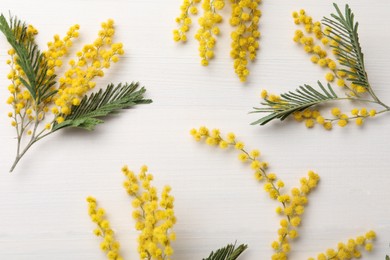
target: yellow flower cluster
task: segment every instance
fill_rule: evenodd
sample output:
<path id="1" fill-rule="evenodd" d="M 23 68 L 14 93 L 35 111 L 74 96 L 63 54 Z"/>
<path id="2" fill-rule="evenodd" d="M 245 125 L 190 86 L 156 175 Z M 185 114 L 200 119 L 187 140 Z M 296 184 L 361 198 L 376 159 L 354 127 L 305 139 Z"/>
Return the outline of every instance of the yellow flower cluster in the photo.
<path id="1" fill-rule="evenodd" d="M 301 121 L 305 120 L 305 125 L 309 128 L 313 127 L 316 122 L 321 125 L 327 130 L 331 130 L 333 127 L 333 123 L 337 121 L 337 125 L 341 127 L 345 127 L 350 121 L 354 120 L 357 126 L 362 126 L 365 119 L 371 117 L 375 117 L 377 113 L 375 109 L 371 109 L 369 112 L 366 108 L 360 108 L 362 109 L 355 108 L 351 110 L 350 115 L 341 112 L 341 110 L 337 107 L 333 107 L 331 111 L 332 118 L 324 118 L 317 110 L 313 110 L 307 109 L 303 111 L 297 112 L 294 113 L 294 119 L 297 121 Z"/>
<path id="2" fill-rule="evenodd" d="M 174 197 L 170 195 L 171 187 L 165 186 L 161 194 L 161 199 L 158 196 L 156 187 L 150 185 L 154 175 L 147 173 L 147 167 L 143 166 L 138 175 L 131 171 L 126 166 L 121 169 L 127 180 L 123 183 L 128 194 L 133 198 L 132 205 L 134 208 L 133 217 L 136 221 L 135 228 L 141 232 L 138 239 L 139 244 L 138 251 L 141 259 L 156 259 L 161 260 L 165 259 L 170 260 L 173 253 L 173 249 L 170 244 L 176 238 L 175 233 L 171 231 L 176 222 L 176 218 L 174 214 Z"/>
<path id="3" fill-rule="evenodd" d="M 34 120 L 36 115 L 33 113 L 35 109 L 33 105 L 34 101 L 30 93 L 23 85 L 19 77 L 25 77 L 25 74 L 21 67 L 18 63 L 18 57 L 13 49 L 11 49 L 7 52 L 10 58 L 6 63 L 10 66 L 10 71 L 7 77 L 11 82 L 8 88 L 10 95 L 7 100 L 7 104 L 11 105 L 14 111 L 15 112 L 9 112 L 8 116 L 14 119 L 11 124 L 16 128 L 19 124 L 17 116 L 26 117 L 30 120 Z M 38 117 L 42 118 L 43 114 Z"/>
<path id="4" fill-rule="evenodd" d="M 187 33 L 192 23 L 192 19 L 191 19 L 190 15 L 196 15 L 198 12 L 197 4 L 201 2 L 201 0 L 185 0 L 180 8 L 181 12 L 180 16 L 176 18 L 176 22 L 178 25 L 178 29 L 174 30 L 173 34 L 174 36 L 174 40 L 178 42 L 179 41 L 186 42 L 187 40 Z"/>
<path id="5" fill-rule="evenodd" d="M 343 57 L 338 56 L 338 51 L 332 46 L 338 46 L 338 42 L 328 37 L 331 31 L 330 27 L 323 28 L 322 24 L 318 21 L 314 22 L 312 17 L 306 14 L 305 10 L 301 10 L 298 12 L 293 12 L 292 16 L 293 16 L 295 24 L 304 26 L 304 30 L 296 30 L 293 40 L 304 47 L 305 52 L 311 55 L 311 61 L 316 64 L 330 71 L 326 73 L 325 78 L 328 82 L 332 82 L 336 81 L 336 84 L 340 87 L 344 87 L 350 90 L 350 95 L 353 96 L 366 92 L 366 88 L 357 85 L 353 83 L 349 84 L 346 79 L 347 75 L 341 68 L 340 61 Z M 338 58 L 334 60 L 330 58 L 326 49 L 331 49 L 331 52 Z"/>
<path id="6" fill-rule="evenodd" d="M 44 112 L 37 114 L 34 113 L 37 108 L 33 105 L 34 101 L 30 93 L 23 85 L 20 79 L 25 77 L 25 74 L 19 63 L 19 59 L 14 49 L 7 50 L 10 57 L 6 62 L 10 67 L 10 71 L 7 77 L 11 82 L 8 88 L 10 95 L 7 100 L 7 104 L 12 105 L 14 112 L 9 112 L 7 116 L 14 119 L 10 124 L 15 127 L 19 127 L 20 123 L 18 120 L 17 116 L 24 117 L 30 120 L 34 120 L 37 116 L 40 118 L 37 120 L 42 120 L 44 116 Z M 28 39 L 35 39 L 35 37 L 38 33 L 38 30 L 33 25 L 28 25 L 26 32 Z M 30 136 L 31 132 L 29 129 L 28 133 Z"/>
<path id="7" fill-rule="evenodd" d="M 329 120 L 338 121 L 338 125 L 342 127 L 346 126 L 350 120 L 355 120 L 356 125 L 360 126 L 364 124 L 364 119 L 370 117 L 375 117 L 377 113 L 375 109 L 371 109 L 369 112 L 366 108 L 359 109 L 355 108 L 351 110 L 351 115 L 353 116 L 349 116 L 347 115 L 342 113 L 340 109 L 336 107 L 333 107 L 331 111 L 332 115 L 336 118 Z"/>
<path id="8" fill-rule="evenodd" d="M 27 32 L 26 30 L 28 37 L 30 37 L 34 38 L 36 34 L 37 35 L 38 34 L 38 30 L 32 25 L 28 25 L 27 28 Z"/>
<path id="9" fill-rule="evenodd" d="M 230 0 L 232 7 L 232 14 L 230 19 L 230 23 L 236 30 L 231 34 L 232 42 L 231 56 L 234 60 L 234 69 L 241 81 L 246 81 L 248 74 L 249 76 L 248 62 L 255 60 L 257 51 L 259 48 L 259 42 L 260 34 L 258 26 L 261 15 L 259 8 L 260 0 Z M 195 35 L 195 39 L 199 40 L 199 53 L 202 65 L 207 66 L 209 62 L 215 55 L 214 50 L 216 43 L 216 38 L 221 32 L 218 26 L 222 21 L 221 11 L 225 6 L 225 0 L 184 0 L 181 9 L 181 15 L 175 19 L 179 27 L 173 31 L 173 37 L 175 41 L 187 42 L 187 33 L 192 23 L 190 15 L 194 15 L 198 14 L 197 4 L 201 3 L 203 14 L 198 20 L 200 27 Z"/>
<path id="10" fill-rule="evenodd" d="M 240 80 L 244 82 L 249 74 L 249 71 L 247 67 L 249 59 L 251 61 L 255 60 L 257 51 L 259 48 L 259 44 L 258 40 L 260 37 L 260 33 L 258 29 L 258 26 L 261 15 L 261 11 L 259 9 L 260 0 L 251 0 L 239 1 L 231 0 L 232 4 L 232 17 L 230 20 L 230 24 L 237 29 L 231 34 L 232 42 L 232 46 L 231 56 L 234 60 L 234 68 L 237 75 L 239 76 Z"/>
<path id="11" fill-rule="evenodd" d="M 324 68 L 328 68 L 330 71 L 325 75 L 325 79 L 329 82 L 333 82 L 336 77 L 339 83 L 344 82 L 339 86 L 344 87 L 345 85 L 343 78 L 346 76 L 345 73 L 337 69 L 338 62 L 328 57 L 328 52 L 324 49 L 330 45 L 336 45 L 337 43 L 333 40 L 331 41 L 323 34 L 328 32 L 322 28 L 321 22 L 318 21 L 314 22 L 312 17 L 307 15 L 306 14 L 305 10 L 300 10 L 300 12 L 293 12 L 294 23 L 298 25 L 301 24 L 304 26 L 304 31 L 300 30 L 296 30 L 293 40 L 298 43 L 302 45 L 305 51 L 306 52 L 311 55 L 311 61 L 316 64 Z"/>
<path id="12" fill-rule="evenodd" d="M 320 177 L 312 171 L 309 171 L 307 178 L 301 178 L 300 183 L 301 184 L 300 188 L 293 188 L 291 191 L 291 195 L 287 194 L 282 194 L 280 190 L 284 187 L 284 183 L 280 180 L 275 183 L 277 184 L 265 184 L 265 189 L 269 192 L 276 194 L 277 200 L 282 203 L 282 207 L 277 207 L 276 212 L 280 214 L 284 217 L 280 222 L 280 227 L 278 231 L 278 239 L 272 243 L 272 247 L 275 251 L 275 253 L 272 257 L 272 259 L 286 259 L 290 249 L 290 240 L 294 240 L 298 235 L 297 227 L 301 224 L 301 217 L 304 212 L 305 206 L 308 202 L 307 196 L 317 185 Z"/>
<path id="13" fill-rule="evenodd" d="M 77 24 L 70 28 L 65 37 L 62 40 L 59 35 L 54 35 L 54 41 L 47 44 L 48 48 L 45 52 L 45 56 L 49 70 L 47 71 L 47 75 L 51 76 L 55 74 L 55 69 L 61 67 L 63 64 L 62 58 L 69 53 L 68 49 L 73 45 L 72 39 L 78 38 L 79 34 L 78 30 L 80 29 L 80 26 Z"/>
<path id="14" fill-rule="evenodd" d="M 306 204 L 308 203 L 307 195 L 316 187 L 319 181 L 319 175 L 309 170 L 308 177 L 300 179 L 300 188 L 293 188 L 290 194 L 283 192 L 284 182 L 277 177 L 275 173 L 267 173 L 268 163 L 264 161 L 260 160 L 260 150 L 247 150 L 244 143 L 237 140 L 235 133 L 228 133 L 225 138 L 222 137 L 220 131 L 217 129 L 210 130 L 204 126 L 198 129 L 192 129 L 190 132 L 196 141 L 204 140 L 209 146 L 218 146 L 223 149 L 233 147 L 240 152 L 238 157 L 240 161 L 248 163 L 254 172 L 256 180 L 265 182 L 264 188 L 271 198 L 281 203 L 276 209 L 277 213 L 283 216 L 280 222 L 280 227 L 278 231 L 278 239 L 271 244 L 274 251 L 272 258 L 274 260 L 286 260 L 291 249 L 290 245 L 290 241 L 296 238 L 298 235 L 297 227 L 301 224 L 301 218 L 304 212 Z M 368 236 L 373 238 L 375 233 L 370 231 Z M 324 258 L 327 259 L 350 259 L 348 258 Z M 372 243 L 367 246 L 372 248 Z"/>
<path id="15" fill-rule="evenodd" d="M 332 127 L 331 123 L 329 126 L 328 123 L 321 119 L 322 117 L 319 111 L 316 110 L 306 109 L 303 111 L 295 112 L 293 115 L 295 120 L 299 122 L 302 121 L 304 121 L 307 128 L 311 128 L 314 127 L 315 123 L 318 122 L 318 123 L 323 125 L 326 130 L 327 128 Z"/>
<path id="16" fill-rule="evenodd" d="M 132 205 L 134 209 L 132 216 L 136 221 L 135 227 L 140 233 L 138 240 L 138 251 L 141 259 L 169 260 L 173 254 L 173 250 L 171 243 L 177 238 L 172 229 L 176 222 L 176 218 L 174 212 L 174 198 L 170 193 L 172 189 L 168 186 L 164 187 L 159 198 L 157 188 L 151 185 L 153 178 L 153 174 L 147 173 L 148 169 L 147 166 L 142 166 L 139 173 L 136 174 L 124 166 L 122 172 L 126 178 L 123 186 L 129 195 L 133 198 Z M 104 238 L 101 248 L 107 255 L 108 259 L 122 260 L 119 254 L 119 243 L 114 240 L 114 233 L 110 227 L 109 223 L 104 217 L 105 214 L 103 209 L 97 209 L 96 200 L 92 197 L 88 197 L 87 200 L 89 204 L 89 214 L 93 222 L 97 223 L 98 227 L 93 233 Z"/>
<path id="17" fill-rule="evenodd" d="M 114 231 L 111 229 L 109 221 L 105 217 L 105 210 L 102 208 L 98 208 L 97 205 L 96 199 L 92 197 L 87 197 L 89 216 L 94 223 L 96 223 L 97 227 L 94 231 L 94 235 L 104 238 L 100 245 L 101 250 L 104 252 L 109 260 L 123 260 L 119 253 L 120 248 L 120 244 L 115 239 L 114 235 Z"/>
<path id="18" fill-rule="evenodd" d="M 195 36 L 195 37 L 199 42 L 199 54 L 201 58 L 201 64 L 205 66 L 209 65 L 209 60 L 214 57 L 214 49 L 216 42 L 216 36 L 219 35 L 220 31 L 219 27 L 216 25 L 222 22 L 222 16 L 217 13 L 217 11 L 222 9 L 225 5 L 223 0 L 214 1 L 208 0 L 203 0 L 202 4 L 202 8 L 204 12 L 203 16 L 198 20 L 200 27 Z"/>
<path id="19" fill-rule="evenodd" d="M 123 47 L 122 43 L 113 43 L 112 39 L 115 33 L 114 24 L 114 20 L 110 19 L 108 21 L 102 23 L 102 30 L 99 31 L 99 37 L 91 44 L 85 45 L 81 51 L 77 52 L 77 60 L 72 59 L 69 63 L 70 69 L 65 72 L 64 76 L 59 79 L 60 84 L 57 95 L 53 98 L 56 106 L 52 108 L 52 112 L 57 116 L 56 120 L 59 124 L 64 120 L 63 116 L 71 114 L 71 105 L 75 106 L 79 105 L 83 96 L 90 90 L 94 88 L 96 84 L 93 80 L 96 76 L 103 77 L 104 75 L 104 69 L 110 68 L 112 62 L 116 63 L 119 59 L 119 55 L 124 55 Z"/>
<path id="20" fill-rule="evenodd" d="M 324 253 L 318 254 L 317 258 L 310 258 L 307 260 L 313 260 L 317 259 L 318 260 L 341 259 L 346 259 L 361 258 L 362 253 L 361 252 L 361 248 L 369 252 L 372 251 L 373 247 L 372 241 L 377 237 L 374 231 L 369 231 L 364 236 L 360 236 L 354 239 L 349 239 L 347 243 L 338 243 L 337 250 L 333 249 L 329 249 Z"/>

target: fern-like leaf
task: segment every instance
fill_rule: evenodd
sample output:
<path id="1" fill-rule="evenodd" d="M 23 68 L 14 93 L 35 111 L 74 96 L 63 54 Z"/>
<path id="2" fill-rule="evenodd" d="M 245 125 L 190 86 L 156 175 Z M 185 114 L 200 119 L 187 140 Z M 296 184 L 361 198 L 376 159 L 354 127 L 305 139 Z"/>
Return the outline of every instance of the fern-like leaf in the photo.
<path id="1" fill-rule="evenodd" d="M 18 58 L 18 64 L 25 74 L 25 77 L 21 77 L 19 78 L 22 83 L 28 90 L 38 105 L 47 98 L 55 94 L 55 91 L 51 91 L 50 89 L 55 83 L 54 78 L 55 80 L 56 75 L 47 76 L 48 67 L 43 54 L 39 49 L 38 45 L 35 43 L 34 38 L 28 35 L 27 30 L 27 24 L 15 17 L 11 17 L 8 22 L 4 15 L 0 15 L 0 30 L 5 36 L 8 42 L 15 51 Z"/>
<path id="2" fill-rule="evenodd" d="M 304 110 L 310 107 L 326 102 L 333 100 L 337 100 L 338 97 L 332 88 L 328 83 L 327 90 L 319 81 L 318 83 L 320 90 L 317 90 L 312 87 L 308 85 L 301 86 L 294 92 L 290 91 L 286 93 L 280 95 L 280 99 L 277 101 L 272 101 L 266 98 L 261 104 L 267 107 L 259 108 L 253 108 L 256 110 L 250 113 L 268 113 L 268 115 L 263 117 L 256 121 L 251 124 L 254 125 L 258 124 L 263 125 L 274 119 L 279 119 L 283 121 L 286 118 L 290 115 L 295 112 Z"/>
<path id="3" fill-rule="evenodd" d="M 122 109 L 128 108 L 140 104 L 147 104 L 153 102 L 148 99 L 144 99 L 145 87 L 138 90 L 139 84 L 137 83 L 133 83 L 129 84 L 127 83 L 123 85 L 121 84 L 115 87 L 112 83 L 104 90 L 100 90 L 96 93 L 92 93 L 88 98 L 86 95 L 78 106 L 72 106 L 70 114 L 64 117 L 64 122 L 53 125 L 52 131 L 56 131 L 62 128 L 69 127 L 73 127 L 82 128 L 88 130 L 93 130 L 95 126 L 104 122 L 101 118 L 110 114 L 117 112 Z"/>
<path id="4" fill-rule="evenodd" d="M 332 40 L 334 40 L 336 44 L 332 44 L 331 46 L 335 51 L 339 63 L 348 68 L 342 70 L 349 76 L 348 80 L 355 84 L 370 90 L 370 86 L 365 68 L 364 57 L 359 41 L 358 30 L 358 22 L 354 22 L 354 15 L 349 6 L 350 5 L 346 5 L 344 15 L 340 10 L 337 4 L 333 4 L 336 10 L 336 14 L 331 14 L 332 19 L 324 17 L 322 21 L 324 25 L 330 28 L 330 33 L 326 36 Z"/>
<path id="5" fill-rule="evenodd" d="M 226 246 L 217 250 L 217 251 L 211 253 L 208 258 L 204 258 L 203 260 L 235 260 L 246 250 L 248 246 L 243 244 L 239 245 L 236 249 L 236 245 L 234 244 L 230 244 Z"/>

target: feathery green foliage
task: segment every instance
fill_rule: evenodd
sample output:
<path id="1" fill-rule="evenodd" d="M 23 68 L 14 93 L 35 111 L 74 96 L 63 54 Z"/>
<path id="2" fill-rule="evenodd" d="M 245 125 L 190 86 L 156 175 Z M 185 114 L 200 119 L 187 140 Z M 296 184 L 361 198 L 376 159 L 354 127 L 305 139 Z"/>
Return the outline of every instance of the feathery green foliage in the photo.
<path id="1" fill-rule="evenodd" d="M 312 87 L 308 85 L 301 86 L 294 92 L 290 91 L 286 93 L 279 95 L 282 97 L 277 102 L 266 99 L 261 104 L 267 107 L 262 108 L 253 108 L 256 110 L 250 113 L 268 113 L 270 114 L 252 123 L 252 125 L 258 124 L 263 125 L 274 119 L 278 119 L 283 120 L 293 113 L 297 111 L 302 111 L 309 107 L 313 106 L 329 101 L 338 99 L 338 97 L 332 88 L 328 83 L 328 91 L 318 80 L 318 84 L 321 90 L 317 90 Z"/>
<path id="2" fill-rule="evenodd" d="M 115 87 L 112 83 L 105 89 L 84 97 L 80 104 L 71 108 L 72 113 L 64 117 L 65 121 L 59 124 L 54 124 L 52 131 L 56 131 L 62 128 L 69 127 L 76 127 L 88 130 L 93 130 L 96 125 L 105 122 L 99 118 L 118 111 L 125 108 L 129 108 L 138 104 L 147 104 L 153 102 L 149 99 L 144 99 L 145 88 L 138 89 L 140 83 L 133 83 L 129 84 L 127 83 L 123 85 L 121 84 Z"/>
<path id="3" fill-rule="evenodd" d="M 239 245 L 236 249 L 236 245 L 234 244 L 230 244 L 226 246 L 217 250 L 217 251 L 211 253 L 208 258 L 204 258 L 203 260 L 233 260 L 238 259 L 239 256 L 246 250 L 248 246 L 243 244 Z"/>
<path id="4" fill-rule="evenodd" d="M 331 46 L 335 51 L 340 64 L 347 67 L 349 69 L 342 69 L 346 74 L 352 77 L 347 78 L 354 84 L 364 87 L 368 90 L 370 90 L 370 85 L 364 63 L 364 56 L 359 42 L 358 29 L 358 22 L 354 22 L 354 16 L 348 4 L 346 5 L 344 15 L 340 10 L 337 4 L 333 4 L 336 10 L 336 14 L 331 14 L 332 19 L 324 17 L 322 21 L 323 24 L 331 29 L 329 34 L 325 36 L 338 43 Z"/>
<path id="5" fill-rule="evenodd" d="M 9 23 L 2 13 L 0 17 L 0 31 L 6 36 L 7 40 L 14 50 L 17 55 L 19 64 L 25 74 L 25 78 L 19 76 L 19 79 L 26 87 L 37 104 L 38 105 L 47 98 L 52 96 L 57 92 L 49 89 L 55 84 L 55 75 L 48 76 L 47 74 L 48 66 L 44 58 L 44 56 L 35 42 L 33 37 L 27 35 L 27 25 L 16 17 L 10 17 Z"/>

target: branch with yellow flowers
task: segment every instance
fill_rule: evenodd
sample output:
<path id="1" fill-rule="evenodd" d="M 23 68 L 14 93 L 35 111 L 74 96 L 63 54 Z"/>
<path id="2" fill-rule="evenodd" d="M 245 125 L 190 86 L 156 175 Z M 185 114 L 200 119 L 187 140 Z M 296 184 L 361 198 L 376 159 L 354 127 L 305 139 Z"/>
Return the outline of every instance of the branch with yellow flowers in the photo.
<path id="1" fill-rule="evenodd" d="M 235 28 L 231 35 L 232 42 L 230 55 L 234 60 L 234 69 L 241 82 L 246 81 L 249 74 L 248 63 L 256 59 L 259 43 L 260 34 L 259 29 L 259 24 L 261 13 L 259 6 L 262 0 L 230 0 L 232 9 L 231 16 L 229 20 L 231 26 Z M 210 61 L 214 58 L 215 54 L 214 50 L 217 41 L 217 37 L 222 33 L 218 25 L 223 22 L 223 16 L 220 14 L 225 6 L 225 0 L 184 0 L 180 8 L 182 13 L 176 19 L 178 28 L 173 31 L 173 37 L 176 42 L 187 42 L 188 39 L 187 34 L 192 24 L 191 16 L 197 15 L 199 11 L 199 3 L 203 12 L 203 16 L 198 19 L 200 27 L 195 35 L 195 39 L 199 42 L 199 54 L 202 66 L 208 66 Z"/>
<path id="2" fill-rule="evenodd" d="M 250 151 L 245 148 L 245 144 L 237 139 L 235 133 L 228 133 L 224 138 L 218 129 L 210 130 L 204 126 L 197 129 L 192 129 L 191 134 L 196 141 L 205 141 L 208 145 L 219 147 L 224 150 L 233 147 L 239 151 L 239 160 L 245 163 L 248 163 L 254 172 L 254 176 L 258 181 L 265 182 L 264 186 L 264 190 L 269 194 L 270 198 L 279 202 L 280 206 L 276 208 L 276 212 L 282 217 L 278 231 L 278 238 L 271 245 L 275 252 L 270 259 L 277 260 L 287 259 L 291 249 L 291 241 L 298 237 L 298 228 L 301 224 L 302 217 L 304 213 L 308 200 L 307 196 L 317 185 L 319 181 L 319 175 L 309 170 L 308 177 L 300 179 L 300 188 L 293 188 L 290 194 L 283 191 L 285 185 L 283 181 L 278 178 L 275 173 L 268 173 L 268 163 L 260 159 L 260 151 L 255 149 Z M 317 260 L 344 259 L 360 258 L 361 254 L 361 247 L 370 252 L 373 248 L 372 241 L 376 236 L 375 232 L 369 231 L 363 236 L 348 240 L 348 243 L 339 243 L 338 250 L 328 249 L 325 254 L 319 254 Z M 315 258 L 309 258 L 309 260 L 313 260 Z"/>
<path id="3" fill-rule="evenodd" d="M 138 83 L 110 85 L 94 94 L 86 95 L 96 86 L 95 77 L 104 77 L 104 70 L 110 68 L 112 63 L 116 63 L 124 52 L 122 43 L 112 43 L 115 31 L 113 19 L 103 23 L 98 37 L 92 44 L 85 45 L 81 51 L 77 52 L 77 58 L 69 61 L 70 68 L 66 71 L 62 77 L 57 78 L 56 70 L 63 66 L 63 60 L 69 52 L 74 40 L 79 34 L 79 25 L 75 25 L 70 28 L 66 36 L 61 39 L 58 35 L 54 35 L 54 41 L 48 43 L 48 48 L 45 52 L 40 51 L 35 39 L 38 32 L 34 27 L 23 22 L 15 17 L 11 17 L 8 21 L 2 14 L 0 20 L 0 30 L 5 36 L 11 48 L 8 52 L 10 58 L 7 62 L 11 70 L 7 77 L 11 80 L 11 84 L 8 88 L 10 93 L 7 103 L 11 105 L 13 110 L 7 115 L 13 119 L 12 126 L 16 128 L 17 140 L 17 148 L 15 160 L 10 170 L 12 172 L 18 163 L 32 145 L 43 138 L 61 129 L 72 127 L 93 130 L 95 126 L 103 122 L 102 117 L 139 104 L 148 104 L 152 101 L 144 98 L 145 88 L 140 88 Z"/>
<path id="4" fill-rule="evenodd" d="M 123 185 L 126 191 L 132 198 L 132 205 L 134 209 L 132 216 L 136 222 L 135 229 L 140 232 L 138 240 L 139 241 L 138 252 L 141 259 L 161 259 L 170 260 L 173 253 L 171 242 L 176 239 L 176 235 L 172 230 L 176 220 L 174 209 L 174 197 L 170 195 L 171 187 L 165 186 L 159 197 L 157 188 L 151 185 L 153 179 L 153 175 L 149 173 L 147 166 L 141 167 L 140 172 L 136 174 L 125 166 L 121 169 L 126 178 Z M 97 236 L 102 237 L 103 241 L 100 245 L 101 250 L 106 254 L 108 259 L 117 260 L 124 259 L 119 255 L 120 243 L 114 239 L 114 231 L 111 229 L 110 224 L 105 215 L 104 209 L 97 207 L 96 199 L 88 196 L 87 200 L 89 207 L 89 214 L 92 220 L 97 226 L 93 233 Z"/>
<path id="5" fill-rule="evenodd" d="M 142 166 L 138 174 L 134 173 L 127 166 L 123 166 L 122 171 L 126 178 L 123 185 L 128 195 L 132 197 L 132 206 L 134 209 L 132 216 L 135 221 L 135 229 L 139 232 L 138 243 L 138 252 L 140 259 L 147 260 L 170 260 L 174 252 L 172 242 L 177 239 L 173 227 L 176 222 L 176 218 L 174 210 L 174 197 L 170 194 L 171 190 L 170 186 L 165 186 L 159 196 L 156 187 L 152 186 L 153 176 L 148 170 L 147 166 Z M 104 209 L 98 207 L 96 199 L 90 196 L 87 198 L 88 206 L 88 212 L 91 219 L 96 225 L 93 233 L 102 239 L 100 247 L 109 260 L 123 260 L 120 251 L 120 244 L 115 238 L 115 233 L 108 220 Z M 207 257 L 202 260 L 236 260 L 247 249 L 247 245 L 242 244 L 236 247 L 236 244 L 230 244 L 213 252 Z"/>
<path id="6" fill-rule="evenodd" d="M 363 53 L 360 45 L 358 33 L 358 23 L 354 21 L 354 14 L 347 4 L 343 13 L 335 3 L 336 14 L 331 14 L 331 18 L 324 17 L 322 22 L 316 22 L 302 10 L 293 14 L 295 24 L 304 26 L 304 30 L 297 30 L 293 40 L 304 47 L 305 52 L 311 55 L 311 61 L 328 71 L 325 77 L 328 83 L 326 88 L 318 81 L 319 89 L 306 85 L 302 86 L 295 90 L 279 95 L 268 94 L 266 90 L 261 93 L 263 107 L 255 107 L 253 113 L 263 113 L 267 114 L 251 124 L 254 125 L 264 125 L 275 119 L 283 120 L 291 116 L 299 122 L 304 122 L 307 127 L 312 128 L 317 122 L 329 131 L 335 123 L 343 127 L 353 120 L 359 127 L 369 118 L 377 115 L 386 113 L 390 111 L 390 107 L 380 100 L 369 82 L 365 66 Z M 321 107 L 325 104 L 343 102 L 347 101 L 381 108 L 377 112 L 375 108 L 368 109 L 364 107 L 351 109 L 350 114 L 342 113 L 338 107 L 333 107 L 329 116 L 325 116 L 320 113 Z M 332 82 L 346 90 L 345 96 L 338 97 L 333 89 Z M 327 49 L 335 56 L 336 60 L 329 57 Z"/>

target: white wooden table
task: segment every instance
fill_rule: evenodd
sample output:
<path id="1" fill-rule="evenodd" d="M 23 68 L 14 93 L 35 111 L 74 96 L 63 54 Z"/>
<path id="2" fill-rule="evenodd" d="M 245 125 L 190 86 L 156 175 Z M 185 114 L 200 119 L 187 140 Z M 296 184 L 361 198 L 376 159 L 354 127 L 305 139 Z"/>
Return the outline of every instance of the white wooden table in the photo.
<path id="1" fill-rule="evenodd" d="M 386 115 L 371 120 L 362 128 L 352 126 L 327 132 L 319 127 L 308 130 L 301 124 L 293 122 L 282 124 L 278 122 L 262 127 L 248 125 L 258 117 L 246 113 L 259 103 L 260 89 L 266 88 L 275 93 L 290 90 L 303 83 L 313 84 L 324 77 L 324 71 L 310 63 L 309 57 L 291 41 L 295 28 L 291 16 L 292 11 L 304 8 L 314 17 L 319 19 L 333 11 L 332 1 L 295 0 L 265 1 L 262 5 L 261 31 L 263 35 L 258 60 L 250 67 L 252 75 L 246 85 L 241 84 L 235 76 L 229 56 L 230 28 L 226 22 L 222 27 L 223 34 L 218 41 L 215 59 L 208 68 L 200 67 L 196 41 L 191 39 L 185 46 L 173 43 L 171 31 L 175 28 L 174 18 L 178 15 L 181 0 L 133 0 L 129 1 L 85 0 L 53 1 L 1 0 L 0 11 L 6 14 L 10 11 L 37 27 L 40 32 L 38 39 L 42 46 L 56 33 L 64 34 L 71 25 L 79 22 L 81 37 L 73 50 L 93 40 L 102 21 L 112 17 L 116 21 L 117 39 L 125 44 L 126 55 L 100 82 L 102 87 L 109 82 L 139 81 L 148 88 L 148 96 L 154 100 L 154 104 L 141 106 L 111 118 L 92 133 L 76 130 L 62 131 L 38 143 L 21 162 L 13 174 L 8 174 L 15 150 L 14 131 L 6 114 L 10 109 L 5 103 L 8 85 L 6 59 L 8 46 L 3 36 L 0 41 L 0 143 L 0 259 L 15 260 L 40 259 L 51 260 L 106 259 L 99 249 L 99 241 L 92 233 L 93 225 L 87 216 L 85 196 L 94 195 L 106 210 L 123 248 L 122 252 L 126 259 L 138 259 L 130 201 L 122 187 L 123 176 L 120 172 L 121 166 L 127 163 L 132 170 L 146 163 L 155 175 L 155 185 L 171 184 L 176 200 L 175 208 L 178 219 L 174 259 L 185 260 L 200 259 L 207 256 L 210 251 L 235 240 L 249 244 L 249 249 L 241 259 L 269 259 L 272 252 L 270 244 L 276 236 L 279 221 L 274 210 L 277 204 L 269 199 L 250 171 L 238 162 L 236 153 L 219 151 L 194 142 L 189 135 L 189 129 L 203 125 L 220 128 L 224 132 L 233 131 L 250 147 L 260 149 L 272 168 L 286 183 L 288 188 L 294 187 L 310 168 L 322 176 L 318 189 L 312 194 L 300 229 L 301 238 L 292 244 L 291 259 L 305 259 L 374 228 L 378 234 L 374 252 L 365 255 L 365 259 L 380 260 L 389 252 L 390 232 L 390 159 L 390 117 Z M 386 0 L 367 1 L 355 0 L 349 2 L 360 24 L 360 36 L 371 82 L 378 94 L 385 102 L 390 103 L 390 61 L 389 46 L 390 2 Z M 341 6 L 347 1 L 338 1 Z"/>

